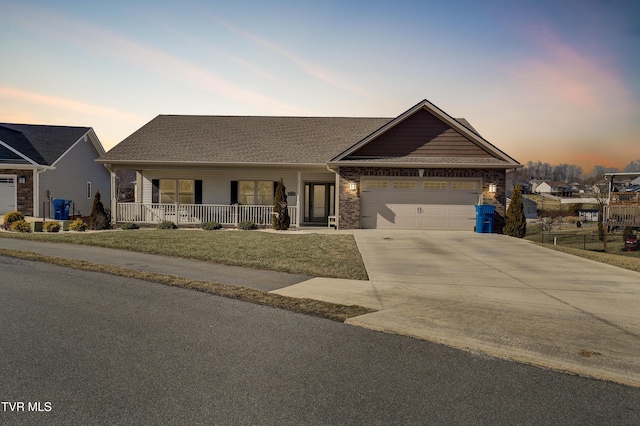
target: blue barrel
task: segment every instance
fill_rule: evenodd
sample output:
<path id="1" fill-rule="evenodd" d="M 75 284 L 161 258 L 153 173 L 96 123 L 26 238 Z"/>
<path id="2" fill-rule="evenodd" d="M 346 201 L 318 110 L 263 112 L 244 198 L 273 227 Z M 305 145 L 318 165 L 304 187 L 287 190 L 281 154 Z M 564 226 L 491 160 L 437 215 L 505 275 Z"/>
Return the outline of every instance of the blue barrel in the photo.
<path id="1" fill-rule="evenodd" d="M 491 205 L 475 205 L 476 213 L 476 233 L 492 233 L 494 226 L 495 206 Z"/>

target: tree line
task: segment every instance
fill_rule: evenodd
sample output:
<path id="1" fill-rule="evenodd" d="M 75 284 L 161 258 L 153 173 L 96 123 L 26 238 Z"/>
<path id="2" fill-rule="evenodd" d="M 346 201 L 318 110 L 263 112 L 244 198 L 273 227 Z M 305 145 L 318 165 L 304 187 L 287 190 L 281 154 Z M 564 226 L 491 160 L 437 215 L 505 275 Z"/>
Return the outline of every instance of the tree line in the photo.
<path id="1" fill-rule="evenodd" d="M 605 173 L 610 173 L 621 172 L 618 168 L 599 165 L 595 166 L 590 174 L 586 174 L 580 165 L 568 164 L 563 164 L 553 165 L 546 163 L 529 161 L 521 168 L 515 171 L 512 177 L 517 180 L 529 180 L 533 179 L 542 180 L 567 181 L 572 180 L 583 180 L 587 179 L 598 180 L 603 177 Z M 640 172 L 640 159 L 631 162 L 623 168 L 622 172 Z"/>

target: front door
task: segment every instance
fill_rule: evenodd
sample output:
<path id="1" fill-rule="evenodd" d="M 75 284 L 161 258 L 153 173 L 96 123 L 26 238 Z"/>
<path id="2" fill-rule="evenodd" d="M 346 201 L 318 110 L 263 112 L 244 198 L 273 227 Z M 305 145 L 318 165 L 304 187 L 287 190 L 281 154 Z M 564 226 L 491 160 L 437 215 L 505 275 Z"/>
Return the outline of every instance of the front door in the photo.
<path id="1" fill-rule="evenodd" d="M 335 185 L 332 183 L 305 183 L 305 207 L 304 222 L 310 223 L 327 224 L 328 222 L 328 216 L 335 214 Z"/>

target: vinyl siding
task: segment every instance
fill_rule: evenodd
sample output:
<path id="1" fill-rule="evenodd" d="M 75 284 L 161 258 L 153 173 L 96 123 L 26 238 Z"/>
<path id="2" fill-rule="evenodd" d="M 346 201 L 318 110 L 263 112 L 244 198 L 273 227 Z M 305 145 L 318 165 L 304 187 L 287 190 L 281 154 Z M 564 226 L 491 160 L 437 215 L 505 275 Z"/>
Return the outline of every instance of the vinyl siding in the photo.
<path id="1" fill-rule="evenodd" d="M 87 140 L 82 139 L 73 146 L 55 165 L 55 170 L 49 170 L 40 174 L 40 183 L 38 212 L 41 213 L 43 201 L 48 201 L 47 190 L 51 192 L 54 198 L 73 200 L 75 211 L 80 211 L 82 215 L 88 216 L 91 212 L 95 192 L 99 190 L 103 204 L 108 207 L 110 195 L 110 177 L 109 173 L 102 164 L 98 164 L 94 161 L 99 155 L 91 141 L 88 137 Z M 87 182 L 91 182 L 91 198 L 87 198 Z"/>

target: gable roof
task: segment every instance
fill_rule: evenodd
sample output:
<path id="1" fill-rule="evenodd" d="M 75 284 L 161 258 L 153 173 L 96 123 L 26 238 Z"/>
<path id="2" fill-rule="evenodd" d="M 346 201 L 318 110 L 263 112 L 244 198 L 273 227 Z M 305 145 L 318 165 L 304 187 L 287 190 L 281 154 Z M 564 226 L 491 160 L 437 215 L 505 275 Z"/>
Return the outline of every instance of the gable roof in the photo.
<path id="1" fill-rule="evenodd" d="M 431 167 L 484 167 L 509 168 L 520 167 L 519 163 L 481 137 L 477 131 L 464 119 L 455 119 L 425 100 L 396 118 L 312 117 L 159 115 L 139 129 L 97 160 L 101 163 L 133 164 L 250 165 L 330 165 L 362 163 L 369 165 L 383 163 L 396 167 L 424 165 Z M 422 111 L 432 115 L 447 128 L 447 132 L 455 137 L 457 142 L 466 145 L 466 156 L 430 156 L 424 153 L 416 156 L 408 155 L 398 155 L 383 158 L 370 156 L 364 160 L 360 157 L 355 158 L 350 155 L 398 126 L 413 115 Z"/>
<path id="2" fill-rule="evenodd" d="M 289 117 L 267 116 L 205 116 L 159 115 L 108 152 L 98 160 L 103 163 L 116 162 L 231 164 L 324 164 L 351 144 L 363 138 L 392 119 L 388 118 Z"/>
<path id="3" fill-rule="evenodd" d="M 21 124 L 0 123 L 0 163 L 25 164 L 51 166 L 83 137 L 93 130 L 87 127 L 79 127 Z"/>
<path id="4" fill-rule="evenodd" d="M 464 119 L 455 119 L 427 100 L 423 100 L 396 118 L 387 123 L 370 135 L 353 145 L 331 160 L 332 164 L 373 165 L 398 165 L 405 164 L 412 167 L 419 165 L 430 167 L 449 167 L 453 166 L 470 167 L 474 166 L 508 168 L 521 166 L 517 161 L 487 141 Z M 428 117 L 432 123 L 408 134 L 402 134 L 400 138 L 404 145 L 384 152 L 378 148 L 370 148 L 393 132 L 397 133 L 401 125 L 422 117 Z"/>

